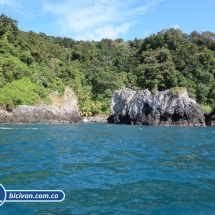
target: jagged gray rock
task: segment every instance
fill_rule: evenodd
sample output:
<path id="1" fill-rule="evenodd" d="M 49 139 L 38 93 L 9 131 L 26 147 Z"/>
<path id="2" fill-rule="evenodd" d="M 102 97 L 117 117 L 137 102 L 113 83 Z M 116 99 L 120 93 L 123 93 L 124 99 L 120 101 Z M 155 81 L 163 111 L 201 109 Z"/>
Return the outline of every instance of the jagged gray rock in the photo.
<path id="1" fill-rule="evenodd" d="M 156 92 L 153 96 L 148 89 L 144 90 L 135 91 L 127 88 L 123 88 L 114 92 L 111 99 L 110 110 L 111 108 L 111 114 L 108 119 L 109 123 L 135 124 L 146 125 L 173 125 L 196 126 L 204 126 L 205 124 L 204 112 L 199 105 L 194 100 L 189 97 L 185 88 L 181 90 L 175 94 L 172 90 L 167 90 L 160 92 Z"/>
<path id="2" fill-rule="evenodd" d="M 5 111 L 1 111 L 0 114 L 0 123 L 51 123 L 55 124 L 62 123 L 78 123 L 82 122 L 82 118 L 79 116 L 78 111 L 78 103 L 77 99 L 72 90 L 68 87 L 66 87 L 65 90 L 64 94 L 61 98 L 56 91 L 50 95 L 52 101 L 52 105 L 46 105 L 32 106 L 22 105 L 17 108 L 11 113 L 9 113 Z"/>

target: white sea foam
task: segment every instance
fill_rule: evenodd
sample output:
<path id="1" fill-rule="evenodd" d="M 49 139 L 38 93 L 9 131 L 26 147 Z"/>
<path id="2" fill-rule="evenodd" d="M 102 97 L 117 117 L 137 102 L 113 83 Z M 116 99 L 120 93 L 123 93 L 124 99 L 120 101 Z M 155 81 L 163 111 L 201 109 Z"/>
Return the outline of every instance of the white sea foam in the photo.
<path id="1" fill-rule="evenodd" d="M 0 127 L 1 130 L 16 129 L 15 130 L 19 129 L 20 130 L 24 129 L 25 130 L 37 130 L 40 128 L 14 128 L 4 127 Z"/>

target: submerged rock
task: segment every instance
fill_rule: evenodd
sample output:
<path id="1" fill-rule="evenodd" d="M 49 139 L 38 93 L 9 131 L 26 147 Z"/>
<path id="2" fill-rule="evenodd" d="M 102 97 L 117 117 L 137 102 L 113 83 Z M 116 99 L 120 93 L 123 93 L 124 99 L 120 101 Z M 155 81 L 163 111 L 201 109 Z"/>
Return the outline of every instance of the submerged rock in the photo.
<path id="1" fill-rule="evenodd" d="M 22 105 L 17 108 L 11 113 L 5 111 L 1 111 L 0 114 L 0 123 L 51 123 L 55 124 L 62 123 L 78 123 L 82 122 L 82 118 L 79 116 L 78 111 L 77 99 L 72 90 L 68 87 L 66 87 L 65 91 L 63 96 L 61 97 L 55 92 L 50 95 L 51 101 L 52 99 L 52 104 L 50 105 L 46 105 L 32 106 Z"/>
<path id="2" fill-rule="evenodd" d="M 160 92 L 156 92 L 153 96 L 148 89 L 144 90 L 134 91 L 130 89 L 124 88 L 114 92 L 111 99 L 110 110 L 111 108 L 111 114 L 108 119 L 109 123 L 129 124 L 148 125 L 164 125 L 205 126 L 205 121 L 204 112 L 201 108 L 199 104 L 188 96 L 187 92 L 185 88 L 178 91 L 171 90 L 167 90 Z"/>

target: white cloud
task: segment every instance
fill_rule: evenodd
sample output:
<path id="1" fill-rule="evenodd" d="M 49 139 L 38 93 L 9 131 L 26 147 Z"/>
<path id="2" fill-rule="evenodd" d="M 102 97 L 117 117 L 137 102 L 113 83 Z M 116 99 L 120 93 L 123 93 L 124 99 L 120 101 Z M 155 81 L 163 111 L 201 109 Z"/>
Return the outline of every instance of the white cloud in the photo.
<path id="1" fill-rule="evenodd" d="M 5 6 L 9 8 L 16 13 L 21 15 L 27 19 L 28 20 L 34 17 L 34 13 L 32 9 L 31 8 L 31 2 L 23 0 L 0 0 L 0 5 Z"/>
<path id="2" fill-rule="evenodd" d="M 139 15 L 143 15 L 145 13 L 152 7 L 162 0 L 156 0 L 152 1 L 146 0 L 144 4 L 142 0 L 133 0 L 126 2 L 126 3 L 120 0 L 78 0 L 80 1 L 72 0 L 60 1 L 50 2 L 43 2 L 43 7 L 44 11 L 55 15 L 57 14 L 56 18 L 53 24 L 60 31 L 62 35 L 72 36 L 76 39 L 91 40 L 100 40 L 103 38 L 109 38 L 114 39 L 118 38 L 129 30 L 130 26 L 134 24 L 137 20 Z"/>
<path id="3" fill-rule="evenodd" d="M 178 24 L 174 24 L 176 25 L 170 26 L 175 29 L 179 29 L 179 25 Z"/>
<path id="4" fill-rule="evenodd" d="M 144 15 L 149 10 L 162 0 L 131 0 L 127 1 L 117 0 L 48 0 L 37 0 L 33 1 L 21 0 L 0 0 L 0 5 L 8 9 L 15 14 L 18 14 L 26 20 L 35 20 L 42 32 L 50 28 L 51 32 L 55 32 L 54 35 L 71 37 L 75 39 L 90 40 L 100 40 L 103 38 L 107 38 L 114 39 L 119 38 L 126 34 L 130 30 L 131 26 L 136 24 L 140 20 L 140 16 Z M 46 21 L 40 21 L 44 19 Z"/>
<path id="5" fill-rule="evenodd" d="M 155 6 L 157 3 L 161 1 L 162 0 L 153 0 L 155 1 L 150 1 L 146 4 L 137 8 L 137 11 L 140 11 L 144 13 L 148 11 L 151 7 Z"/>
<path id="6" fill-rule="evenodd" d="M 97 28 L 91 33 L 92 32 L 86 32 L 85 34 L 77 36 L 77 40 L 95 40 L 97 41 L 103 39 L 101 38 L 115 39 L 119 37 L 119 35 L 123 34 L 129 29 L 130 25 L 131 24 L 125 23 L 122 24 L 118 26 L 108 25 L 103 27 Z"/>

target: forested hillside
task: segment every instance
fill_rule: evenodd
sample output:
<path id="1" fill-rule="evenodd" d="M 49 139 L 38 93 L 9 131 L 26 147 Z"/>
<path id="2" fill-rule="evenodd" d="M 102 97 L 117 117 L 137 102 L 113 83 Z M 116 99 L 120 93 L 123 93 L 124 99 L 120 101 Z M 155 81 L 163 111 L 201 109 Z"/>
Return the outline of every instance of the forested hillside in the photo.
<path id="1" fill-rule="evenodd" d="M 215 95 L 215 34 L 211 32 L 201 32 L 193 31 L 188 35 L 177 29 L 167 29 L 152 35 L 144 39 L 136 39 L 129 41 L 104 39 L 100 41 L 75 41 L 70 38 L 65 38 L 48 36 L 44 33 L 37 34 L 31 31 L 25 32 L 18 29 L 18 22 L 2 14 L 0 17 L 0 103 L 3 109 L 12 109 L 21 104 L 27 104 L 32 105 L 44 102 L 49 102 L 48 94 L 53 91 L 63 92 L 66 85 L 72 88 L 79 99 L 79 106 L 82 114 L 108 113 L 110 97 L 113 91 L 122 87 L 126 87 L 134 89 L 143 89 L 147 88 L 153 92 L 168 89 L 174 87 L 186 87 L 190 96 L 195 99 L 208 111 L 214 107 Z"/>

